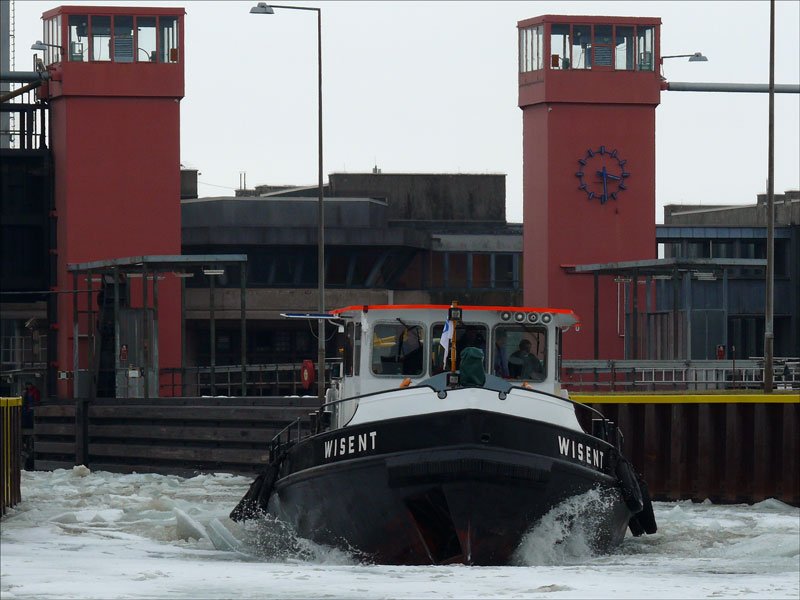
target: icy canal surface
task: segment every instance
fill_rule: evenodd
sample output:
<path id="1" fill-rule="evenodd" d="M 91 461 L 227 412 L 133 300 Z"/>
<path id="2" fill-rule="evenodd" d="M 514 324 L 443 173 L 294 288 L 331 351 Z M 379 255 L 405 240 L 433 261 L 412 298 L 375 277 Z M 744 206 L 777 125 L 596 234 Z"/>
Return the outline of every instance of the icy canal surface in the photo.
<path id="1" fill-rule="evenodd" d="M 185 478 L 147 474 L 118 475 L 76 467 L 71 470 L 23 473 L 23 502 L 3 517 L 0 538 L 0 598 L 17 598 L 613 598 L 800 598 L 800 510 L 770 499 L 754 506 L 680 503 L 655 503 L 660 531 L 654 536 L 626 539 L 613 555 L 595 556 L 586 545 L 580 531 L 565 533 L 563 516 L 557 510 L 542 521 L 518 551 L 518 567 L 394 567 L 363 564 L 350 555 L 296 539 L 272 522 L 242 529 L 226 517 L 249 486 L 248 478 L 222 474 Z"/>

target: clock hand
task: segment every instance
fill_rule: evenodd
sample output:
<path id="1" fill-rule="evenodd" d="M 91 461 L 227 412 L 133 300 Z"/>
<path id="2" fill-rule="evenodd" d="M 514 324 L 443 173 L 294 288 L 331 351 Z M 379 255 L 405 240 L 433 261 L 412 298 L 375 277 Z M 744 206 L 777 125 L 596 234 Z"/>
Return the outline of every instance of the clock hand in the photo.
<path id="1" fill-rule="evenodd" d="M 608 198 L 608 191 L 607 186 L 608 178 L 609 174 L 608 174 L 605 166 L 603 166 L 602 171 L 598 171 L 597 174 L 601 176 L 603 181 L 603 196 L 601 200 L 601 204 L 605 202 Z"/>
<path id="2" fill-rule="evenodd" d="M 622 178 L 621 177 L 608 173 L 606 174 L 608 178 L 613 180 L 618 181 Z"/>

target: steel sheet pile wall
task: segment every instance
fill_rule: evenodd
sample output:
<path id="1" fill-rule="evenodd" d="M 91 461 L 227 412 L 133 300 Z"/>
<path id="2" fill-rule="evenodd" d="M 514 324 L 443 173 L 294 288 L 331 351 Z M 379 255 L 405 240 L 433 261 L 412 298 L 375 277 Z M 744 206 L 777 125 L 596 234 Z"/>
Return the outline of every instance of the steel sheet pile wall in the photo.
<path id="1" fill-rule="evenodd" d="M 145 401 L 141 399 L 103 399 L 44 405 L 37 409 L 35 428 L 35 469 L 71 468 L 74 464 L 83 464 L 93 469 L 115 472 L 150 472 L 184 474 L 199 472 L 230 472 L 253 473 L 268 461 L 267 443 L 286 425 L 314 410 L 318 404 L 315 397 L 279 398 L 182 398 Z"/>
<path id="2" fill-rule="evenodd" d="M 8 508 L 15 506 L 21 499 L 20 481 L 21 467 L 22 434 L 21 429 L 21 419 L 22 401 L 20 397 L 0 398 L 0 433 L 2 433 L 0 465 L 0 499 L 1 515 L 5 514 Z"/>
<path id="3" fill-rule="evenodd" d="M 575 400 L 594 406 L 621 427 L 625 437 L 625 452 L 644 475 L 653 498 L 665 500 L 689 499 L 719 502 L 756 502 L 770 497 L 800 506 L 800 397 L 796 394 L 683 395 L 575 395 Z M 254 473 L 267 462 L 267 444 L 284 426 L 316 409 L 315 397 L 273 397 L 269 398 L 187 398 L 144 401 L 139 399 L 50 404 L 37 408 L 35 430 L 35 465 L 37 469 L 69 468 L 76 463 L 114 472 L 151 472 L 189 474 L 199 471 Z"/>
<path id="4" fill-rule="evenodd" d="M 651 494 L 655 499 L 666 500 L 688 499 L 724 503 L 756 502 L 769 498 L 775 498 L 794 505 L 800 504 L 800 482 L 798 458 L 800 454 L 800 397 L 796 394 L 775 394 L 768 396 L 753 394 L 732 395 L 634 396 L 574 395 L 575 400 L 593 406 L 619 425 L 623 432 L 625 453 L 645 477 Z"/>

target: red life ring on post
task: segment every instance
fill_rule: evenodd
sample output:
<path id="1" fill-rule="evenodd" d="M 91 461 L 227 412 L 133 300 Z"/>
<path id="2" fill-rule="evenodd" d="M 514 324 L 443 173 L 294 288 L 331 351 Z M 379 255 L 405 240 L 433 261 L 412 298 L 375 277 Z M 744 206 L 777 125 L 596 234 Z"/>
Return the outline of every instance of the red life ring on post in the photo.
<path id="1" fill-rule="evenodd" d="M 313 384 L 315 380 L 315 368 L 314 364 L 312 360 L 307 359 L 303 361 L 301 368 L 301 384 L 304 389 L 308 390 Z"/>

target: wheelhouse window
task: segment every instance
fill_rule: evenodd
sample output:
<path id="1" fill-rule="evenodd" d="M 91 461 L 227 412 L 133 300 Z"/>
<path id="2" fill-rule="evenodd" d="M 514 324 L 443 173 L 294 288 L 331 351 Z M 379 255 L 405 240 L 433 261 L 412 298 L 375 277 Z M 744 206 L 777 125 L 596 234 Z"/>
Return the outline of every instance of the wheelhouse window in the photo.
<path id="1" fill-rule="evenodd" d="M 372 345 L 371 368 L 375 375 L 419 376 L 423 375 L 423 365 L 425 333 L 422 325 L 405 322 L 379 323 L 375 325 L 372 337 Z"/>
<path id="2" fill-rule="evenodd" d="M 343 360 L 344 370 L 344 375 L 349 376 L 358 376 L 360 372 L 361 342 L 361 323 L 348 322 L 345 327 L 344 354 Z"/>
<path id="3" fill-rule="evenodd" d="M 547 329 L 540 326 L 521 324 L 497 326 L 493 332 L 492 359 L 492 373 L 497 376 L 512 379 L 530 381 L 541 381 L 545 379 L 547 374 Z"/>
<path id="4" fill-rule="evenodd" d="M 484 354 L 484 370 L 488 365 L 486 340 L 488 339 L 488 328 L 482 324 L 462 322 L 458 324 L 455 331 L 456 345 L 456 366 L 458 370 L 460 363 L 460 354 L 467 347 L 479 348 Z M 450 358 L 449 354 L 445 365 L 444 356 L 444 349 L 440 342 L 444 326 L 444 322 L 433 324 L 431 332 L 431 373 L 436 374 L 450 370 Z"/>
<path id="5" fill-rule="evenodd" d="M 68 20 L 68 28 L 69 44 L 68 55 L 69 61 L 78 62 L 84 62 L 88 60 L 88 15 L 69 15 Z"/>
<path id="6" fill-rule="evenodd" d="M 544 59 L 543 56 L 543 26 L 539 26 L 524 28 L 519 30 L 519 69 L 521 73 L 535 71 L 543 68 Z"/>

